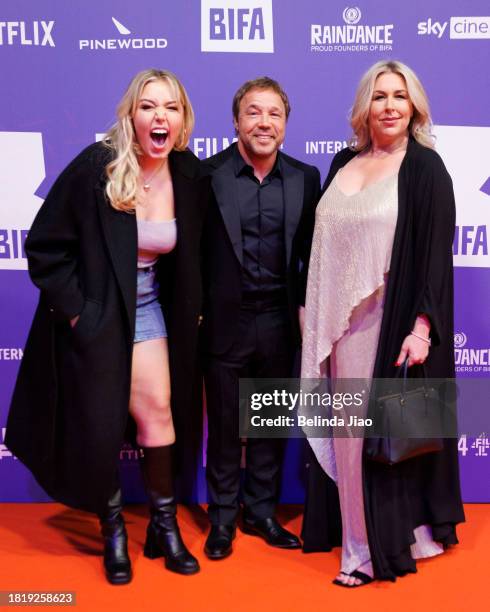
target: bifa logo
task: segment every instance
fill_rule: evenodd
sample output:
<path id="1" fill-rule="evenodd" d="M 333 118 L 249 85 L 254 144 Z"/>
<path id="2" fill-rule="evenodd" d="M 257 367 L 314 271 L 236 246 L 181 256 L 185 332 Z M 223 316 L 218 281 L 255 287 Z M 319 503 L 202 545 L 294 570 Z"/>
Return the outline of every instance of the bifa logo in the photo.
<path id="1" fill-rule="evenodd" d="M 488 240 L 490 224 L 490 172 L 488 164 L 488 149 L 490 141 L 490 127 L 444 126 L 435 126 L 436 146 L 452 178 L 456 204 L 456 225 L 453 243 L 454 265 L 462 267 L 490 267 L 490 257 Z"/>
<path id="2" fill-rule="evenodd" d="M 16 45 L 25 46 L 46 46 L 55 47 L 52 31 L 55 24 L 55 21 L 41 21 L 28 22 L 24 21 L 0 21 L 0 45 L 7 45 L 12 46 Z"/>
<path id="3" fill-rule="evenodd" d="M 475 17 L 465 16 L 463 17 L 451 17 L 449 22 L 439 22 L 430 18 L 426 21 L 419 22 L 417 26 L 418 35 L 429 35 L 436 36 L 439 40 L 443 36 L 449 24 L 449 37 L 452 39 L 486 39 L 490 38 L 490 16 L 483 16 Z"/>
<path id="4" fill-rule="evenodd" d="M 27 270 L 27 261 L 24 249 L 24 242 L 35 216 L 43 202 L 35 193 L 45 177 L 45 170 L 42 139 L 41 133 L 15 132 L 0 132 L 0 270 Z"/>
<path id="5" fill-rule="evenodd" d="M 201 0 L 201 52 L 247 52 L 274 53 L 272 0 Z"/>
<path id="6" fill-rule="evenodd" d="M 453 243 L 453 255 L 471 255 L 476 256 L 480 254 L 483 255 L 488 255 L 488 241 L 487 226 L 484 224 L 478 226 L 470 225 L 456 225 Z"/>
<path id="7" fill-rule="evenodd" d="M 79 40 L 79 50 L 105 51 L 135 49 L 135 50 L 148 49 L 163 49 L 168 46 L 168 42 L 166 38 L 154 38 L 132 37 L 132 31 L 112 16 L 112 21 L 115 28 L 121 36 L 120 38 L 96 39 L 83 39 Z"/>

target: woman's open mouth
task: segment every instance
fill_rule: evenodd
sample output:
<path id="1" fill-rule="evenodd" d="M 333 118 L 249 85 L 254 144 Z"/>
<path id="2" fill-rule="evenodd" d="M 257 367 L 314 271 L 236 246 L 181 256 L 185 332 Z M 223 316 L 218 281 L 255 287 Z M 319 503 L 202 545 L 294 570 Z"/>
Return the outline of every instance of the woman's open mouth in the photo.
<path id="1" fill-rule="evenodd" d="M 160 128 L 159 129 L 155 129 L 151 131 L 150 136 L 152 141 L 154 145 L 158 147 L 162 147 L 164 146 L 167 139 L 168 133 L 167 129 Z"/>

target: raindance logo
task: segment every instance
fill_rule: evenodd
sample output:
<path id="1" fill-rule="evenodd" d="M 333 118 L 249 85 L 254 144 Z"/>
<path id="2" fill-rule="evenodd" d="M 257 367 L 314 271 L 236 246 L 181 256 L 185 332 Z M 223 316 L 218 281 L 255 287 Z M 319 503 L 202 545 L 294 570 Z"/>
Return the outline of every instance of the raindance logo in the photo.
<path id="1" fill-rule="evenodd" d="M 454 334 L 455 359 L 456 371 L 457 373 L 468 372 L 473 373 L 490 372 L 490 348 L 467 348 L 466 346 L 468 339 L 467 335 L 463 332 L 458 332 Z"/>
<path id="2" fill-rule="evenodd" d="M 393 50 L 392 46 L 393 42 L 392 36 L 393 24 L 373 25 L 358 25 L 363 15 L 358 7 L 346 7 L 342 14 L 344 25 L 326 25 L 312 24 L 310 32 L 310 52 L 385 52 Z"/>
<path id="3" fill-rule="evenodd" d="M 454 334 L 454 344 L 455 348 L 460 348 L 464 347 L 467 341 L 467 337 L 465 333 L 461 332 Z"/>
<path id="4" fill-rule="evenodd" d="M 343 14 L 343 18 L 346 23 L 350 25 L 355 25 L 360 21 L 361 17 L 361 10 L 357 7 L 349 8 L 349 7 L 344 9 Z"/>
<path id="5" fill-rule="evenodd" d="M 132 31 L 112 16 L 112 21 L 119 34 L 124 36 L 120 38 L 102 39 L 85 39 L 79 40 L 79 50 L 90 50 L 94 51 L 107 50 L 118 50 L 133 49 L 137 50 L 146 49 L 162 49 L 167 47 L 168 43 L 167 38 L 136 38 L 130 37 Z"/>

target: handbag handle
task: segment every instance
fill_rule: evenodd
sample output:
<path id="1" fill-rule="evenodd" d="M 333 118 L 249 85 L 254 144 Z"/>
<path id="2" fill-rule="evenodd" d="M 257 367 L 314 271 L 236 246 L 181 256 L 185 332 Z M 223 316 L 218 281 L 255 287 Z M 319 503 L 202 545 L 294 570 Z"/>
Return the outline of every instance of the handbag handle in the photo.
<path id="1" fill-rule="evenodd" d="M 408 375 L 408 362 L 409 358 L 407 356 L 404 362 L 399 367 L 397 374 L 402 373 L 403 379 L 402 390 L 400 394 L 401 396 L 400 402 L 402 405 L 406 402 L 404 396 L 406 392 L 407 383 Z M 421 363 L 424 382 L 424 388 L 427 378 L 427 374 L 425 366 L 425 363 Z"/>

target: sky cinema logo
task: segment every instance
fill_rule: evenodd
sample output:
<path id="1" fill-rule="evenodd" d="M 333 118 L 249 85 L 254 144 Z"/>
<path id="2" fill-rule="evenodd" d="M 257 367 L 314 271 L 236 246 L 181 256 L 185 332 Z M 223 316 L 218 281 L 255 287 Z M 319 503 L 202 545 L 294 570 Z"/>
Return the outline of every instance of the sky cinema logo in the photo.
<path id="1" fill-rule="evenodd" d="M 146 49 L 165 49 L 168 45 L 168 40 L 165 38 L 153 38 L 131 37 L 132 31 L 112 16 L 113 25 L 121 36 L 120 38 L 97 39 L 83 39 L 79 40 L 79 50 L 84 51 L 88 50 L 95 51 L 130 50 L 129 49 L 139 50 Z"/>
<path id="2" fill-rule="evenodd" d="M 0 21 L 0 46 L 6 45 L 11 46 L 46 46 L 55 47 L 52 31 L 55 24 L 55 21 L 41 21 L 28 22 L 22 21 Z"/>
<path id="3" fill-rule="evenodd" d="M 274 53 L 272 0 L 201 0 L 201 52 L 243 52 Z"/>
<path id="4" fill-rule="evenodd" d="M 346 7 L 342 14 L 344 25 L 330 25 L 312 24 L 310 30 L 310 52 L 387 52 L 393 50 L 393 24 L 364 25 L 359 23 L 362 17 L 361 10 L 357 7 Z"/>
<path id="5" fill-rule="evenodd" d="M 417 27 L 417 32 L 419 36 L 434 36 L 441 39 L 447 30 L 451 39 L 490 39 L 490 16 L 481 16 L 475 17 L 465 16 L 463 17 L 451 17 L 449 22 L 439 22 L 430 17 L 427 21 L 418 22 Z M 447 29 L 449 24 L 449 30 Z"/>

